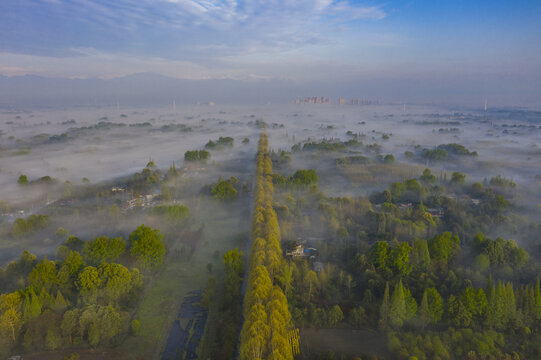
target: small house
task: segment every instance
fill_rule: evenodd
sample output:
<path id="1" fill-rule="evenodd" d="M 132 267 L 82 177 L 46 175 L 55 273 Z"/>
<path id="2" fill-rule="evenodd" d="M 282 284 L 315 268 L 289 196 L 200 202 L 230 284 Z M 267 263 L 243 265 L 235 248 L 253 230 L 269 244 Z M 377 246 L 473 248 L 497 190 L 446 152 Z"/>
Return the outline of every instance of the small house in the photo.
<path id="1" fill-rule="evenodd" d="M 441 218 L 443 217 L 445 213 L 444 208 L 439 207 L 437 208 L 427 208 L 427 212 L 432 216 L 434 217 Z"/>
<path id="2" fill-rule="evenodd" d="M 304 249 L 302 244 L 298 244 L 292 251 L 286 251 L 286 256 L 299 257 L 305 256 L 304 253 Z"/>

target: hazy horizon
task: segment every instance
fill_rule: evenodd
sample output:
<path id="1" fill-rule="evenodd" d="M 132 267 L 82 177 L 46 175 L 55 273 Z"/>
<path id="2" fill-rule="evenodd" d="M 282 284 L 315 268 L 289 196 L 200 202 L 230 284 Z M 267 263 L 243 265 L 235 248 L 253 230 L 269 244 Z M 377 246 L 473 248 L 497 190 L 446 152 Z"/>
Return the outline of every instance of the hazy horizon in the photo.
<path id="1" fill-rule="evenodd" d="M 62 102 L 79 105 L 92 96 L 100 100 L 99 105 L 107 104 L 107 98 L 135 102 L 160 98 L 161 104 L 175 101 L 188 103 L 213 101 L 225 103 L 287 103 L 298 97 L 317 96 L 376 99 L 380 101 L 482 107 L 486 97 L 491 106 L 518 106 L 539 107 L 541 103 L 541 50 L 539 18 L 541 5 L 534 1 L 515 2 L 509 1 L 445 2 L 413 1 L 404 3 L 397 1 L 336 1 L 328 0 L 285 2 L 243 1 L 147 0 L 134 3 L 125 0 L 113 2 L 49 1 L 5 1 L 0 6 L 0 94 L 4 105 Z M 141 79 L 141 73 L 155 76 Z"/>

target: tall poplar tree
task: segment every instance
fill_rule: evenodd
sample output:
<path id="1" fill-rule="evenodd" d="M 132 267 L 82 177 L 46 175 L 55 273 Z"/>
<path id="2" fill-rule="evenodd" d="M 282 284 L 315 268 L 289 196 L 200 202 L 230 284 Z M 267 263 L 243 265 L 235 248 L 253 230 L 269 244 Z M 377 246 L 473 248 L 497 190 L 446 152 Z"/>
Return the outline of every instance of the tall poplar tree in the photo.
<path id="1" fill-rule="evenodd" d="M 391 326 L 396 329 L 401 328 L 407 316 L 407 310 L 402 281 L 400 280 L 395 286 L 391 299 L 391 303 L 389 317 L 389 322 Z"/>
<path id="2" fill-rule="evenodd" d="M 389 286 L 388 281 L 386 284 L 384 293 L 381 306 L 380 307 L 380 313 L 379 326 L 381 330 L 385 330 L 389 327 L 390 305 L 389 290 Z"/>

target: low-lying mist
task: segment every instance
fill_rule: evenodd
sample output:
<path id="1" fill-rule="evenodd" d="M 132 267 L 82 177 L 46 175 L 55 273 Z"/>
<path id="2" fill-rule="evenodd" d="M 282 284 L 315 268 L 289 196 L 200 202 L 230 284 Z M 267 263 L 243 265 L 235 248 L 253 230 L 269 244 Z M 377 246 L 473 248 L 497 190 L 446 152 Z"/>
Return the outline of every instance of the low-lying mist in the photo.
<path id="1" fill-rule="evenodd" d="M 185 171 L 186 191 L 177 201 L 193 202 L 204 185 L 244 172 L 253 165 L 260 123 L 265 121 L 271 149 L 296 152 L 294 159 L 284 167 L 276 166 L 276 172 L 289 176 L 297 169 L 315 169 L 320 178 L 319 187 L 327 196 L 367 196 L 387 188 L 390 183 L 418 177 L 427 166 L 438 176 L 451 176 L 452 172 L 459 171 L 466 174 L 468 182 L 486 182 L 498 175 L 517 184 L 512 194 L 513 206 L 531 219 L 539 220 L 541 162 L 541 115 L 536 111 L 510 110 L 478 111 L 421 106 L 383 105 L 301 105 L 227 106 L 195 105 L 161 108 L 127 108 L 121 107 L 54 110 L 38 110 L 4 111 L 0 113 L 0 195 L 3 226 L 8 229 L 16 218 L 40 213 L 42 209 L 86 188 L 122 186 L 123 181 L 144 168 L 151 160 L 157 169 L 165 171 L 174 163 L 176 168 Z M 147 218 L 123 219 L 120 225 L 111 223 L 101 227 L 108 211 L 98 208 L 96 214 L 88 217 L 70 214 L 54 217 L 54 226 L 68 226 L 76 236 L 93 237 L 106 229 L 122 234 Z M 52 252 L 58 244 L 53 234 L 38 233 L 35 240 L 16 245 L 11 240 L 1 239 L 4 248 L 2 262 L 15 258 L 23 247 L 43 253 Z M 202 150 L 209 141 L 217 141 L 221 136 L 234 138 L 233 148 L 210 149 L 211 159 L 205 164 L 189 164 L 184 162 L 184 153 L 189 150 Z M 302 151 L 307 143 L 316 148 L 321 141 L 328 143 L 342 143 L 343 148 L 326 151 Z M 468 154 L 452 153 L 463 150 L 446 147 L 446 158 L 438 158 L 438 149 L 449 144 L 461 144 Z M 80 200 L 76 207 L 83 209 L 86 203 Z M 87 198 L 88 203 L 96 206 L 95 198 Z M 340 166 L 345 162 L 355 162 L 349 167 Z M 100 210 L 105 214 L 103 218 L 97 215 Z"/>

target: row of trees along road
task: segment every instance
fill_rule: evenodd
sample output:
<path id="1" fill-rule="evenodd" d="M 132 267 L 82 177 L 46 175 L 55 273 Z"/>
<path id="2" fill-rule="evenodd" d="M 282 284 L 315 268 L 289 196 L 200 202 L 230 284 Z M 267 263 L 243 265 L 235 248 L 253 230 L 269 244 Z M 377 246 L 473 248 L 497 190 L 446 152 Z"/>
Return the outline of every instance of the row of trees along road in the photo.
<path id="1" fill-rule="evenodd" d="M 277 216 L 273 208 L 272 162 L 268 150 L 268 138 L 265 133 L 261 133 L 258 146 L 255 191 L 255 203 L 252 222 L 252 244 L 249 257 L 249 265 L 247 290 L 245 295 L 243 311 L 244 321 L 241 332 L 240 353 L 240 360 L 265 359 L 292 359 L 299 349 L 297 332 L 293 327 L 286 297 L 281 286 L 280 277 L 280 270 L 286 266 L 280 245 L 281 237 Z"/>

